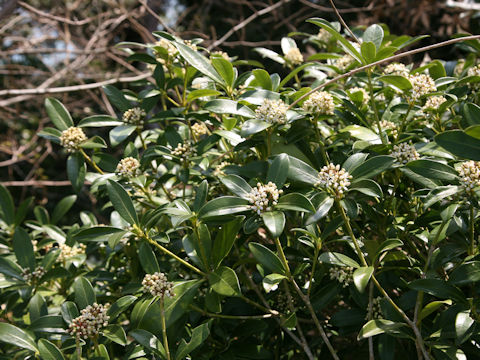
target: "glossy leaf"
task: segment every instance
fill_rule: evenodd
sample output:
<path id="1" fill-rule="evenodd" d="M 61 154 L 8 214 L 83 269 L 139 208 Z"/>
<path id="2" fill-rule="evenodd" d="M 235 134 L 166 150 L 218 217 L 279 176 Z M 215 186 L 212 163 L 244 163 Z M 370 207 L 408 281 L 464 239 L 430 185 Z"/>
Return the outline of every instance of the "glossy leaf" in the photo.
<path id="1" fill-rule="evenodd" d="M 180 54 L 188 63 L 199 71 L 213 80 L 221 84 L 225 84 L 225 82 L 215 69 L 211 64 L 209 60 L 198 52 L 193 50 L 188 46 L 182 43 L 178 42 L 172 42 L 177 48 Z"/>
<path id="2" fill-rule="evenodd" d="M 70 114 L 61 102 L 54 98 L 46 98 L 45 101 L 45 108 L 50 119 L 56 127 L 57 129 L 62 131 L 66 130 L 70 127 L 74 127 L 74 124 Z"/>
<path id="3" fill-rule="evenodd" d="M 38 351 L 37 346 L 33 339 L 25 332 L 21 329 L 13 325 L 4 322 L 0 322 L 0 342 L 11 344 L 15 346 L 35 352 Z"/>
<path id="4" fill-rule="evenodd" d="M 477 161 L 480 160 L 480 140 L 468 135 L 461 130 L 451 130 L 442 133 L 435 136 L 435 142 L 448 151 L 454 155 L 459 157 Z"/>
<path id="5" fill-rule="evenodd" d="M 247 200 L 237 197 L 229 196 L 225 196 L 214 199 L 210 201 L 201 208 L 198 213 L 198 217 L 203 220 L 213 219 L 218 217 L 222 217 L 251 210 L 250 209 L 249 203 Z"/>
<path id="6" fill-rule="evenodd" d="M 216 270 L 208 275 L 208 279 L 211 287 L 214 291 L 221 295 L 228 296 L 237 296 L 241 295 L 241 291 L 238 279 L 234 271 L 230 268 L 225 266 L 221 266 Z"/>
<path id="7" fill-rule="evenodd" d="M 260 264 L 272 272 L 280 274 L 285 275 L 285 269 L 281 261 L 276 254 L 263 245 L 257 243 L 251 242 L 248 246 L 254 257 Z"/>
<path id="8" fill-rule="evenodd" d="M 84 160 L 81 154 L 77 152 L 70 155 L 67 160 L 67 174 L 70 181 L 75 192 L 79 192 L 83 186 L 85 178 L 86 172 L 86 165 Z"/>
<path id="9" fill-rule="evenodd" d="M 0 184 L 0 215 L 3 220 L 9 225 L 13 224 L 15 216 L 15 212 L 13 199 L 10 193 L 5 186 L 4 186 Z"/>
<path id="10" fill-rule="evenodd" d="M 376 320 L 371 320 L 366 323 L 362 328 L 358 334 L 357 339 L 359 340 L 371 337 L 379 334 L 386 333 L 391 333 L 396 334 L 398 329 L 406 325 L 407 324 L 394 322 L 389 320 L 381 319 L 374 319 Z"/>
<path id="11" fill-rule="evenodd" d="M 220 181 L 234 194 L 244 199 L 249 199 L 250 192 L 252 191 L 252 188 L 244 179 L 237 175 L 228 175 L 220 178 Z"/>
<path id="12" fill-rule="evenodd" d="M 374 269 L 373 267 L 369 266 L 367 267 L 360 267 L 355 270 L 353 274 L 353 280 L 355 285 L 359 292 L 363 293 L 373 273 Z"/>
<path id="13" fill-rule="evenodd" d="M 94 290 L 89 280 L 81 276 L 75 279 L 73 286 L 75 298 L 75 302 L 80 309 L 85 309 L 88 305 L 92 305 L 95 301 L 96 303 L 96 298 Z"/>
<path id="14" fill-rule="evenodd" d="M 63 360 L 64 358 L 63 354 L 57 346 L 51 342 L 45 339 L 40 339 L 38 343 L 38 348 L 39 354 L 42 360 Z"/>
<path id="15" fill-rule="evenodd" d="M 33 246 L 32 241 L 28 232 L 20 227 L 16 227 L 12 242 L 14 251 L 18 262 L 23 268 L 27 268 L 33 271 L 35 267 L 35 259 Z"/>
<path id="16" fill-rule="evenodd" d="M 269 211 L 261 214 L 261 216 L 265 225 L 273 237 L 279 237 L 282 233 L 285 226 L 285 222 L 286 222 L 284 213 L 280 211 Z"/>
<path id="17" fill-rule="evenodd" d="M 132 201 L 130 197 L 123 187 L 119 184 L 112 180 L 108 180 L 107 185 L 107 189 L 109 197 L 115 209 L 125 221 L 132 225 L 133 224 L 138 224 L 138 218 Z"/>
<path id="18" fill-rule="evenodd" d="M 278 189 L 282 188 L 287 178 L 289 165 L 289 160 L 288 155 L 284 154 L 279 154 L 281 155 L 276 156 L 269 168 L 266 181 L 275 183 Z"/>
<path id="19" fill-rule="evenodd" d="M 183 339 L 181 340 L 179 345 L 175 354 L 175 360 L 182 360 L 186 358 L 188 354 L 189 354 L 201 345 L 203 344 L 210 334 L 209 323 L 204 323 L 194 328 L 192 332 L 190 340 L 188 343 Z"/>

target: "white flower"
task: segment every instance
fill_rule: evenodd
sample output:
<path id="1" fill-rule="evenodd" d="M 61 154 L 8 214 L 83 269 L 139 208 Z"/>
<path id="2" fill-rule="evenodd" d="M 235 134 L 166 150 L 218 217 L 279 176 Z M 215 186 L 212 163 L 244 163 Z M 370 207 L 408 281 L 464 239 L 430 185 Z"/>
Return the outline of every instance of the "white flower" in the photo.
<path id="1" fill-rule="evenodd" d="M 461 163 L 460 167 L 458 171 L 460 178 L 460 183 L 467 193 L 472 194 L 474 193 L 474 188 L 480 186 L 480 162 L 471 160 L 466 162 Z"/>
<path id="2" fill-rule="evenodd" d="M 138 160 L 132 157 L 127 157 L 122 159 L 121 159 L 116 168 L 115 173 L 121 176 L 129 177 L 133 177 L 138 175 L 140 164 Z"/>
<path id="3" fill-rule="evenodd" d="M 334 65 L 336 67 L 341 71 L 344 71 L 351 65 L 355 62 L 355 59 L 350 55 L 347 54 L 335 60 Z"/>
<path id="4" fill-rule="evenodd" d="M 268 184 L 264 185 L 258 182 L 256 187 L 252 189 L 248 196 L 248 201 L 249 199 L 251 209 L 259 215 L 263 212 L 267 211 L 271 211 L 273 206 L 277 205 L 278 200 L 283 191 L 278 189 L 275 183 L 269 182 Z"/>
<path id="5" fill-rule="evenodd" d="M 87 138 L 82 128 L 76 127 L 70 127 L 62 132 L 60 138 L 60 144 L 69 152 L 73 152 L 79 149 L 80 145 L 87 140 Z"/>
<path id="6" fill-rule="evenodd" d="M 166 50 L 169 57 L 174 57 L 177 53 L 178 52 L 176 47 L 169 41 L 163 38 L 161 39 L 155 43 L 155 46 L 161 47 L 165 49 Z"/>
<path id="7" fill-rule="evenodd" d="M 443 104 L 446 100 L 447 101 L 445 97 L 441 96 L 431 96 L 433 97 L 429 97 L 426 102 L 422 109 L 425 110 L 438 110 L 438 109 L 442 103 Z"/>
<path id="8" fill-rule="evenodd" d="M 336 280 L 341 283 L 343 288 L 347 287 L 351 284 L 353 283 L 353 273 L 354 271 L 352 267 L 332 267 L 330 268 L 329 269 L 329 275 L 331 280 Z"/>
<path id="9" fill-rule="evenodd" d="M 353 94 L 357 92 L 361 92 L 362 94 L 362 104 L 367 104 L 370 100 L 370 96 L 366 90 L 362 88 L 358 87 L 353 87 L 349 89 L 348 90 L 349 94 Z"/>
<path id="10" fill-rule="evenodd" d="M 122 120 L 127 123 L 137 125 L 141 123 L 146 115 L 145 111 L 139 107 L 135 107 L 128 110 L 123 113 Z"/>
<path id="11" fill-rule="evenodd" d="M 205 123 L 195 123 L 195 124 L 191 126 L 192 131 L 196 138 L 198 138 L 208 133 L 208 129 Z"/>
<path id="12" fill-rule="evenodd" d="M 142 282 L 144 292 L 149 292 L 153 296 L 170 297 L 174 297 L 173 287 L 173 283 L 169 282 L 165 274 L 160 272 L 156 272 L 153 274 L 146 274 Z"/>
<path id="13" fill-rule="evenodd" d="M 79 339 L 86 339 L 98 336 L 100 333 L 101 329 L 107 326 L 110 317 L 107 314 L 109 304 L 103 305 L 95 303 L 93 305 L 89 305 L 84 309 L 81 310 L 81 315 L 74 319 L 72 321 L 67 331 L 70 335 L 75 336 Z"/>
<path id="14" fill-rule="evenodd" d="M 171 154 L 175 156 L 182 157 L 180 158 L 185 159 L 195 153 L 195 149 L 191 147 L 191 146 L 189 142 L 185 142 L 183 143 L 179 143 L 176 147 L 176 148 L 172 150 Z"/>
<path id="15" fill-rule="evenodd" d="M 393 137 L 396 137 L 398 134 L 397 125 L 394 123 L 388 120 L 382 120 L 381 119 L 380 124 L 382 131 L 389 130 L 390 130 Z"/>
<path id="16" fill-rule="evenodd" d="M 318 91 L 311 94 L 308 99 L 304 102 L 302 108 L 307 112 L 317 114 L 323 114 L 332 115 L 334 112 L 335 106 L 333 98 L 328 92 L 324 91 Z"/>
<path id="17" fill-rule="evenodd" d="M 35 268 L 33 272 L 28 268 L 24 269 L 21 274 L 21 275 L 25 281 L 29 283 L 34 282 L 44 276 L 46 272 L 44 268 L 41 266 L 39 266 Z"/>
<path id="18" fill-rule="evenodd" d="M 390 155 L 396 159 L 396 161 L 402 164 L 406 164 L 411 161 L 417 160 L 421 157 L 420 156 L 413 145 L 410 143 L 405 142 L 398 145 L 394 145 L 393 150 L 390 154 Z"/>
<path id="19" fill-rule="evenodd" d="M 321 28 L 318 33 L 317 35 L 317 39 L 320 41 L 327 43 L 329 42 L 331 38 L 331 34 L 326 30 L 322 28 Z"/>
<path id="20" fill-rule="evenodd" d="M 465 60 L 463 59 L 459 59 L 454 69 L 454 75 L 458 77 L 462 74 L 464 68 L 465 62 Z"/>
<path id="21" fill-rule="evenodd" d="M 229 162 L 225 161 L 222 162 L 216 166 L 214 172 L 213 170 L 213 175 L 216 177 L 224 176 L 226 175 L 223 170 L 226 166 L 231 165 Z"/>
<path id="22" fill-rule="evenodd" d="M 475 65 L 477 66 L 470 67 L 468 70 L 467 75 L 470 76 L 480 76 L 480 65 Z"/>
<path id="23" fill-rule="evenodd" d="M 281 100 L 275 100 L 265 99 L 262 105 L 257 108 L 255 112 L 256 114 L 256 118 L 270 123 L 277 123 L 282 124 L 286 123 L 287 119 L 286 112 L 287 114 L 287 105 Z"/>
<path id="24" fill-rule="evenodd" d="M 418 100 L 420 97 L 437 90 L 434 80 L 428 75 L 424 74 L 415 74 L 408 77 L 412 85 L 412 100 Z"/>
<path id="25" fill-rule="evenodd" d="M 221 51 L 214 51 L 209 55 L 212 57 L 220 57 L 228 61 L 232 60 L 231 59 L 227 52 Z"/>
<path id="26" fill-rule="evenodd" d="M 315 185 L 323 188 L 329 191 L 334 193 L 338 197 L 342 197 L 345 192 L 348 191 L 348 187 L 350 184 L 350 180 L 352 177 L 346 170 L 337 165 L 331 163 L 321 169 L 318 175 L 319 179 Z"/>
<path id="27" fill-rule="evenodd" d="M 60 254 L 57 258 L 57 262 L 63 262 L 74 256 L 78 255 L 86 253 L 85 252 L 86 248 L 85 244 L 80 244 L 76 246 L 71 247 L 65 244 L 61 244 L 60 243 L 59 248 L 61 250 Z"/>
<path id="28" fill-rule="evenodd" d="M 294 65 L 298 65 L 304 62 L 303 56 L 298 48 L 294 47 L 293 47 L 289 49 L 285 55 L 285 59 L 290 63 Z"/>
<path id="29" fill-rule="evenodd" d="M 196 44 L 195 44 L 190 40 L 185 40 L 184 43 L 186 45 L 192 49 L 193 51 L 197 51 L 197 49 L 198 49 Z"/>
<path id="30" fill-rule="evenodd" d="M 408 77 L 409 73 L 408 69 L 404 64 L 400 63 L 392 63 L 387 66 L 384 70 L 384 74 L 387 75 L 397 75 L 401 76 Z"/>

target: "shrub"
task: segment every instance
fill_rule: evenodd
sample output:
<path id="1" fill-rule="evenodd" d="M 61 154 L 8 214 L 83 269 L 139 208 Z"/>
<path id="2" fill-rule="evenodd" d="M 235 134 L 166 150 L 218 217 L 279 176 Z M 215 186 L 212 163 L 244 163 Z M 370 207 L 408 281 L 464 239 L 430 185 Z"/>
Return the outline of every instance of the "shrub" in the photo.
<path id="1" fill-rule="evenodd" d="M 259 47 L 258 53 L 285 66 L 288 75 L 269 74 L 260 63 L 233 59 L 223 52 L 206 54 L 199 44 L 156 31 L 159 43 L 142 45 L 146 52 L 133 52 L 129 60 L 145 62 L 153 76 L 122 91 L 110 85 L 104 89 L 119 116 L 94 115 L 75 122 L 59 100 L 50 98 L 44 103 L 54 127 L 43 130 L 40 135 L 65 148 L 69 178 L 76 193 L 88 183 L 90 193 L 103 205 L 94 212 L 75 213 L 76 194 L 63 198 L 50 214 L 41 206 L 35 206 L 30 218 L 31 199 L 15 205 L 7 189 L 0 187 L 1 253 L 0 259 L 2 316 L 0 327 L 2 358 L 78 359 L 82 357 L 102 359 L 199 359 L 398 358 L 463 359 L 478 352 L 478 319 L 480 268 L 476 222 L 480 181 L 480 108 L 476 105 L 479 76 L 474 60 L 480 46 L 476 39 L 463 42 L 473 51 L 462 63 L 433 60 L 420 67 L 382 61 L 421 38 L 391 35 L 386 28 L 374 24 L 361 33 L 361 43 L 352 43 L 339 33 L 339 27 L 320 19 L 309 20 L 321 28 L 319 35 L 307 36 L 303 42 L 320 50 L 305 60 L 292 38 L 282 38 L 283 55 Z M 110 128 L 107 140 L 99 136 L 98 128 Z"/>

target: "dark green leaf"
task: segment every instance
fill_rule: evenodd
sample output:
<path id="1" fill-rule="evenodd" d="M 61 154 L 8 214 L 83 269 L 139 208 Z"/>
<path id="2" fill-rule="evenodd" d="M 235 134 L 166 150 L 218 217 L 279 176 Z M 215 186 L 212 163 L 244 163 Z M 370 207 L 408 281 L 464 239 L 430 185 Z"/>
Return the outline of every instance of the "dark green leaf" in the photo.
<path id="1" fill-rule="evenodd" d="M 480 261 L 472 261 L 463 264 L 456 268 L 449 276 L 449 283 L 456 285 L 463 285 L 475 282 L 480 281 Z"/>
<path id="2" fill-rule="evenodd" d="M 117 234 L 125 234 L 126 230 L 118 228 L 106 226 L 100 226 L 96 227 L 92 227 L 83 229 L 74 234 L 73 237 L 76 241 L 81 242 L 86 242 L 90 241 L 99 242 L 105 242 L 109 240 L 110 235 Z"/>
<path id="3" fill-rule="evenodd" d="M 458 177 L 457 172 L 451 167 L 440 162 L 426 159 L 422 159 L 409 162 L 406 166 L 411 170 L 416 173 L 427 178 L 431 179 L 435 179 L 449 181 L 456 181 Z"/>
<path id="4" fill-rule="evenodd" d="M 228 175 L 220 178 L 220 180 L 231 192 L 240 197 L 244 199 L 249 199 L 250 192 L 252 191 L 252 187 L 242 178 L 236 175 Z"/>
<path id="5" fill-rule="evenodd" d="M 42 316 L 48 315 L 48 310 L 46 302 L 42 295 L 38 293 L 37 293 L 30 299 L 29 304 L 29 311 L 30 321 L 32 322 L 41 317 Z"/>
<path id="6" fill-rule="evenodd" d="M 160 272 L 160 269 L 155 255 L 149 244 L 145 242 L 142 242 L 139 247 L 138 253 L 139 257 L 140 260 L 141 258 L 141 265 L 144 270 L 147 274 L 152 274 L 156 272 Z"/>
<path id="7" fill-rule="evenodd" d="M 84 183 L 86 172 L 86 165 L 84 159 L 80 153 L 77 152 L 70 155 L 67 160 L 67 174 L 70 181 L 74 190 L 77 194 L 81 189 Z"/>
<path id="8" fill-rule="evenodd" d="M 193 351 L 198 347 L 203 344 L 210 334 L 209 325 L 207 322 L 198 326 L 193 329 L 190 341 L 188 343 L 183 339 L 181 340 L 179 345 L 175 354 L 175 360 L 182 360 L 186 358 L 188 354 L 189 354 Z"/>
<path id="9" fill-rule="evenodd" d="M 35 259 L 33 245 L 30 237 L 28 233 L 22 227 L 16 227 L 12 242 L 14 251 L 18 262 L 23 268 L 29 268 L 32 272 L 35 267 Z"/>
<path id="10" fill-rule="evenodd" d="M 262 120 L 256 119 L 246 121 L 242 126 L 241 131 L 241 136 L 245 138 L 246 138 L 251 135 L 258 133 L 272 126 L 272 124 Z"/>
<path id="11" fill-rule="evenodd" d="M 237 197 L 229 196 L 225 196 L 214 199 L 210 201 L 201 208 L 198 213 L 198 217 L 203 220 L 213 219 L 219 217 L 231 215 L 242 212 L 249 211 L 250 207 L 247 200 Z"/>
<path id="12" fill-rule="evenodd" d="M 377 175 L 390 168 L 392 164 L 393 164 L 395 160 L 393 157 L 389 156 L 379 155 L 381 156 L 376 156 L 369 159 L 360 165 L 353 169 L 351 173 L 354 181 L 363 178 L 371 178 Z"/>
<path id="13" fill-rule="evenodd" d="M 120 125 L 122 126 L 117 126 L 110 131 L 109 133 L 109 137 L 111 145 L 115 147 L 129 137 L 136 129 L 136 125 Z"/>
<path id="14" fill-rule="evenodd" d="M 40 357 L 44 360 L 63 360 L 64 358 L 62 352 L 58 349 L 56 345 L 49 341 L 45 339 L 40 339 L 38 343 L 38 348 Z"/>
<path id="15" fill-rule="evenodd" d="M 25 332 L 19 328 L 13 325 L 4 322 L 0 322 L 0 342 L 6 343 L 36 352 L 38 350 L 36 345 L 33 339 Z"/>
<path id="16" fill-rule="evenodd" d="M 111 324 L 106 327 L 103 331 L 103 335 L 112 341 L 123 346 L 125 346 L 127 343 L 126 335 L 124 329 L 119 325 L 115 324 Z"/>
<path id="17" fill-rule="evenodd" d="M 448 151 L 454 155 L 460 157 L 476 161 L 480 160 L 480 140 L 468 135 L 461 130 L 452 130 L 441 133 L 435 136 L 435 142 Z"/>
<path id="18" fill-rule="evenodd" d="M 58 129 L 62 131 L 74 126 L 73 121 L 69 113 L 62 103 L 54 98 L 46 98 L 45 101 L 45 107 L 48 115 L 51 120 L 56 127 Z"/>
<path id="19" fill-rule="evenodd" d="M 341 266 L 346 266 L 355 268 L 359 268 L 360 266 L 356 261 L 345 255 L 339 253 L 333 252 L 326 252 L 321 254 L 318 258 L 319 263 L 324 263 L 332 265 Z"/>
<path id="20" fill-rule="evenodd" d="M 80 309 L 85 309 L 88 305 L 92 305 L 95 301 L 96 303 L 96 298 L 94 290 L 89 280 L 81 276 L 75 279 L 73 286 L 75 299 L 75 303 L 77 304 Z"/>
<path id="21" fill-rule="evenodd" d="M 62 200 L 61 199 L 55 207 L 52 215 L 51 222 L 53 224 L 55 224 L 64 217 L 64 215 L 68 212 L 75 202 L 77 198 L 77 196 L 75 195 L 65 196 Z"/>
<path id="22" fill-rule="evenodd" d="M 248 107 L 244 105 L 240 104 L 236 101 L 225 99 L 216 99 L 208 102 L 204 105 L 205 110 L 211 111 L 211 112 L 219 114 L 224 114 L 239 115 L 248 118 L 254 118 L 256 113 Z"/>
<path id="23" fill-rule="evenodd" d="M 120 298 L 116 301 L 112 305 L 108 310 L 107 314 L 109 315 L 112 320 L 115 318 L 127 309 L 132 304 L 137 300 L 137 297 L 132 295 L 127 295 Z"/>
<path id="24" fill-rule="evenodd" d="M 125 221 L 132 225 L 134 224 L 138 224 L 138 218 L 132 201 L 129 195 L 121 185 L 114 181 L 108 179 L 107 186 L 108 193 L 111 201 L 115 209 Z"/>
<path id="25" fill-rule="evenodd" d="M 123 113 L 133 107 L 131 103 L 129 102 L 121 91 L 115 87 L 111 85 L 107 85 L 103 87 L 104 91 L 111 103 L 119 110 Z"/>
<path id="26" fill-rule="evenodd" d="M 234 220 L 224 224 L 222 224 L 220 231 L 218 231 L 217 235 L 213 244 L 212 255 L 212 262 L 215 268 L 219 266 L 221 262 L 229 253 L 242 226 L 242 224 L 245 218 L 244 216 L 237 216 Z"/>
<path id="27" fill-rule="evenodd" d="M 258 243 L 252 242 L 248 245 L 252 254 L 259 263 L 270 271 L 284 275 L 286 271 L 281 261 L 276 254 L 263 245 Z"/>
<path id="28" fill-rule="evenodd" d="M 386 333 L 391 333 L 395 334 L 399 328 L 407 324 L 401 323 L 397 323 L 389 320 L 383 319 L 376 319 L 369 321 L 363 326 L 358 335 L 357 338 L 359 340 L 371 337 L 379 334 Z"/>
<path id="29" fill-rule="evenodd" d="M 281 155 L 276 156 L 269 168 L 266 181 L 275 183 L 278 189 L 282 188 L 287 178 L 289 166 L 289 159 L 288 155 L 284 154 L 279 154 Z"/>
<path id="30" fill-rule="evenodd" d="M 459 289 L 452 285 L 442 280 L 438 279 L 418 279 L 409 283 L 409 287 L 414 290 L 421 291 L 429 294 L 439 298 L 448 299 L 452 299 L 461 302 L 465 302 L 465 296 Z"/>
<path id="31" fill-rule="evenodd" d="M 289 193 L 279 198 L 278 203 L 275 207 L 275 209 L 288 210 L 304 212 L 313 213 L 315 210 L 310 200 L 303 195 L 299 193 Z"/>
<path id="32" fill-rule="evenodd" d="M 11 195 L 7 188 L 0 184 L 0 217 L 9 225 L 13 224 L 15 217 L 15 210 L 12 196 Z"/>
<path id="33" fill-rule="evenodd" d="M 374 269 L 373 267 L 369 266 L 367 267 L 360 267 L 358 268 L 354 271 L 353 276 L 354 283 L 359 292 L 363 293 L 373 273 Z"/>
<path id="34" fill-rule="evenodd" d="M 230 268 L 225 266 L 221 266 L 216 270 L 208 275 L 208 279 L 211 287 L 214 291 L 221 295 L 228 296 L 241 296 L 241 291 L 238 279 L 234 271 Z"/>
<path id="35" fill-rule="evenodd" d="M 90 116 L 83 119 L 79 122 L 78 127 L 99 127 L 118 126 L 124 124 L 116 118 L 106 115 L 92 115 L 94 116 Z"/>

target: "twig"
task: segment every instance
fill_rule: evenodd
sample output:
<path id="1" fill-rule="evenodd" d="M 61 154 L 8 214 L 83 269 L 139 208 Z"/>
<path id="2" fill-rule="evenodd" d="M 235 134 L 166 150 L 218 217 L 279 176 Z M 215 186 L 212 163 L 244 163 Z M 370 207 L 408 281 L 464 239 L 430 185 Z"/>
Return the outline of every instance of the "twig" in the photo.
<path id="1" fill-rule="evenodd" d="M 329 0 L 332 7 L 337 17 L 342 25 L 352 37 L 356 42 L 360 44 L 360 41 L 346 23 L 340 14 L 335 5 L 333 0 Z"/>
<path id="2" fill-rule="evenodd" d="M 97 18 L 103 15 L 104 13 L 91 17 L 81 20 L 72 20 L 53 15 L 50 14 L 37 9 L 34 7 L 22 1 L 19 1 L 18 4 L 28 10 L 42 17 L 44 17 L 53 20 L 73 25 L 79 26 L 87 24 L 91 22 Z"/>
<path id="3" fill-rule="evenodd" d="M 26 187 L 30 186 L 37 187 L 56 187 L 71 186 L 71 182 L 68 180 L 53 181 L 49 180 L 29 180 L 25 181 L 9 181 L 1 182 L 0 184 L 7 187 Z M 86 181 L 85 184 L 90 186 L 90 182 Z"/>

